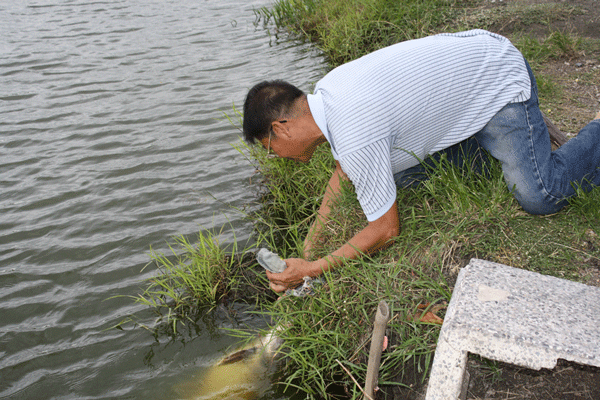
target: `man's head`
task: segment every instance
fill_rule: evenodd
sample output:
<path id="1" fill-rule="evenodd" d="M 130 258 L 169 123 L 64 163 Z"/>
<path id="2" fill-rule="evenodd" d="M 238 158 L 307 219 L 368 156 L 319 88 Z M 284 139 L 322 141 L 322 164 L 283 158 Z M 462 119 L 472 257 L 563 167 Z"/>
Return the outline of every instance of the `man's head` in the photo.
<path id="1" fill-rule="evenodd" d="M 253 144 L 256 140 L 260 140 L 272 133 L 272 123 L 279 119 L 283 119 L 291 113 L 296 101 L 304 96 L 303 92 L 294 86 L 282 80 L 276 80 L 272 81 L 264 81 L 254 86 L 248 93 L 244 105 L 244 113 L 243 128 L 244 138 L 249 144 Z"/>

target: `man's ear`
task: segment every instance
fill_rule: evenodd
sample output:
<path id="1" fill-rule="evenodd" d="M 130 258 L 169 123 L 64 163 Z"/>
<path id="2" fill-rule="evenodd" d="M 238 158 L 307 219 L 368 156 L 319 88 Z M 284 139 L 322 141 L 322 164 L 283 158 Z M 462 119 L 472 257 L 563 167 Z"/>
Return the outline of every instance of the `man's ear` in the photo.
<path id="1" fill-rule="evenodd" d="M 291 135 L 289 131 L 289 127 L 284 123 L 281 123 L 281 122 L 277 120 L 272 122 L 272 127 L 276 137 L 282 137 L 286 139 L 290 139 Z"/>

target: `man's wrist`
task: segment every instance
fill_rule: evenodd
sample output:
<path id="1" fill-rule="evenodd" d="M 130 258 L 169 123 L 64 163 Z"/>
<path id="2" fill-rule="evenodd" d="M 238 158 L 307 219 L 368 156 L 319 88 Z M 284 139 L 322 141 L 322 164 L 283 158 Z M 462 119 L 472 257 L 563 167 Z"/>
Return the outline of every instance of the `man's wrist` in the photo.
<path id="1" fill-rule="evenodd" d="M 321 258 L 311 263 L 314 265 L 314 270 L 316 274 L 320 274 L 342 263 L 342 259 L 331 255 L 326 256 Z"/>

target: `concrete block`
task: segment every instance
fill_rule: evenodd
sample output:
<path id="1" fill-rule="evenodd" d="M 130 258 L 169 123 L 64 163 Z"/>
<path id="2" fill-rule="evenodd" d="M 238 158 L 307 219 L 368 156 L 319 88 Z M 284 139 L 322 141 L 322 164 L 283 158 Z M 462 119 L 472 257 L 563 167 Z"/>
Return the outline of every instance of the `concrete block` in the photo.
<path id="1" fill-rule="evenodd" d="M 514 364 L 531 369 L 554 368 L 559 358 L 587 365 L 600 366 L 600 288 L 569 281 L 478 259 L 472 259 L 469 265 L 460 271 L 439 337 L 425 400 L 451 400 L 459 398 L 468 353 L 478 354 L 486 358 Z"/>

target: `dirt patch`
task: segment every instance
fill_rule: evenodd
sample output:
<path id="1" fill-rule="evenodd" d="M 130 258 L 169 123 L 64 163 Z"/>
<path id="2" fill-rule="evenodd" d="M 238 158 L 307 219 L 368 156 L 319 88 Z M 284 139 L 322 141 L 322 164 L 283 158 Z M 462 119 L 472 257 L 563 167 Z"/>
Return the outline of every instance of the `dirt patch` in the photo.
<path id="1" fill-rule="evenodd" d="M 576 32 L 580 35 L 586 37 L 600 39 L 600 21 L 598 9 L 600 5 L 598 0 L 556 0 L 552 1 L 542 0 L 486 0 L 487 7 L 508 7 L 518 5 L 528 6 L 531 10 L 521 17 L 515 17 L 493 27 L 496 32 L 504 35 L 511 34 L 523 30 L 524 23 L 527 24 L 525 31 L 532 34 L 543 35 L 547 33 L 549 28 L 570 32 Z M 554 10 L 554 15 L 550 19 L 543 11 Z M 536 20 L 537 16 L 542 17 Z"/>
<path id="2" fill-rule="evenodd" d="M 556 86 L 559 93 L 555 99 L 547 99 L 540 104 L 543 112 L 568 136 L 573 136 L 588 122 L 592 120 L 600 107 L 600 64 L 595 53 L 591 58 L 582 53 L 579 57 L 569 60 L 558 60 L 549 62 L 538 68 L 537 74 L 542 76 L 550 84 Z"/>
<path id="3" fill-rule="evenodd" d="M 540 91 L 540 105 L 543 111 L 563 132 L 574 135 L 593 118 L 600 108 L 600 46 L 588 44 L 600 42 L 600 0 L 557 0 L 553 1 L 533 0 L 485 0 L 480 7 L 488 13 L 488 18 L 493 21 L 489 29 L 514 40 L 525 35 L 543 39 L 553 32 L 561 32 L 585 40 L 585 44 L 565 57 L 557 60 L 551 60 L 534 68 Z"/>
<path id="4" fill-rule="evenodd" d="M 471 355 L 467 364 L 467 372 L 469 376 L 469 384 L 465 400 L 596 400 L 600 398 L 600 368 L 575 363 L 563 360 L 558 360 L 556 367 L 551 369 L 532 370 L 509 364 L 487 360 Z M 407 400 L 425 400 L 426 387 L 416 384 L 408 384 L 407 387 L 397 387 L 377 398 L 387 398 Z"/>
<path id="5" fill-rule="evenodd" d="M 494 400 L 498 399 L 509 400 L 527 399 L 534 400 L 547 400 L 554 399 L 569 400 L 596 399 L 600 398 L 600 369 L 595 367 L 587 366 L 563 360 L 559 361 L 554 369 L 543 369 L 539 371 L 531 370 L 504 363 L 493 363 L 472 357 L 469 361 L 467 370 L 470 375 L 470 382 L 467 396 L 468 400 Z"/>

